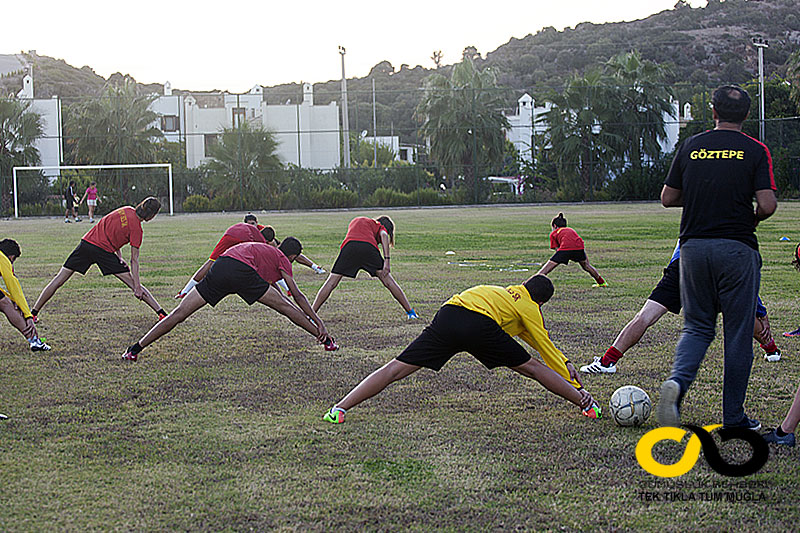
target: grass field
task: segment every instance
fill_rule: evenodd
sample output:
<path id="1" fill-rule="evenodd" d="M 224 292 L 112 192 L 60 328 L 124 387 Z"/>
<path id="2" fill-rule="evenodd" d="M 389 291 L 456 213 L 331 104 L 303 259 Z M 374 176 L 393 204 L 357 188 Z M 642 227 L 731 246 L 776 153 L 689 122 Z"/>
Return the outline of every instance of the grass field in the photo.
<path id="1" fill-rule="evenodd" d="M 639 309 L 666 265 L 677 237 L 680 212 L 652 204 L 400 210 L 390 212 L 398 227 L 392 271 L 423 320 L 411 322 L 381 284 L 362 273 L 356 281 L 344 280 L 319 313 L 342 348 L 336 353 L 325 353 L 313 338 L 261 304 L 249 308 L 236 296 L 201 311 L 142 353 L 138 363 L 122 363 L 120 353 L 153 325 L 156 316 L 114 277 L 102 278 L 96 268 L 72 278 L 41 312 L 40 330 L 54 351 L 31 354 L 23 338 L 4 321 L 0 343 L 0 411 L 11 418 L 0 423 L 0 531 L 104 530 L 301 531 L 403 530 L 680 531 L 792 531 L 799 520 L 798 451 L 773 448 L 765 468 L 747 479 L 726 478 L 711 470 L 702 457 L 688 474 L 668 481 L 645 473 L 633 455 L 638 438 L 657 426 L 653 416 L 642 428 L 619 428 L 609 418 L 594 422 L 535 383 L 503 369 L 489 372 L 467 354 L 456 356 L 439 374 L 423 370 L 350 412 L 343 426 L 322 423 L 321 414 L 366 375 L 398 354 L 451 295 L 476 284 L 517 285 L 549 258 L 549 220 L 561 210 L 586 242 L 589 257 L 611 287 L 592 290 L 592 279 L 576 266 L 559 267 L 551 274 L 557 293 L 542 310 L 553 340 L 578 367 L 604 352 L 621 328 Z M 141 279 L 168 311 L 176 305 L 172 297 L 210 252 L 222 232 L 242 214 L 160 216 L 144 226 Z M 776 334 L 800 326 L 799 277 L 788 262 L 800 235 L 800 204 L 782 202 L 776 215 L 758 227 L 764 261 L 761 292 Z M 14 266 L 31 304 L 88 228 L 87 223 L 66 225 L 59 219 L 0 220 L 0 237 L 15 237 L 24 253 Z M 604 405 L 617 387 L 632 383 L 647 390 L 656 403 L 660 384 L 668 375 L 682 319 L 668 314 L 623 359 L 615 376 L 587 376 L 583 383 Z M 772 428 L 781 420 L 800 381 L 799 340 L 777 338 L 785 357 L 779 363 L 765 363 L 757 349 L 746 407 L 750 414 Z M 349 220 L 357 215 L 379 216 L 377 211 L 259 214 L 282 237 L 293 234 L 305 244 L 305 253 L 327 269 L 332 264 Z M 684 420 L 702 425 L 721 422 L 721 343 L 715 340 L 684 406 Z M 297 282 L 311 301 L 325 278 L 296 265 Z M 681 456 L 685 444 L 659 444 L 657 455 L 672 463 Z M 733 444 L 721 449 L 733 457 L 743 452 Z"/>

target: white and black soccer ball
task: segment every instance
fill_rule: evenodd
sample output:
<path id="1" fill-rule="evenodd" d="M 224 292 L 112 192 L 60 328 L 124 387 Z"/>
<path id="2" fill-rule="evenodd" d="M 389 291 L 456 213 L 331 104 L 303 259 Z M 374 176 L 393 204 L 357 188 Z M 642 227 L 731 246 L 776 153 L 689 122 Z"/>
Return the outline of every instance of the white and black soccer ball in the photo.
<path id="1" fill-rule="evenodd" d="M 627 385 L 617 389 L 612 395 L 609 403 L 613 419 L 618 425 L 627 427 L 640 425 L 647 420 L 651 413 L 652 409 L 651 399 L 645 391 L 637 386 Z"/>

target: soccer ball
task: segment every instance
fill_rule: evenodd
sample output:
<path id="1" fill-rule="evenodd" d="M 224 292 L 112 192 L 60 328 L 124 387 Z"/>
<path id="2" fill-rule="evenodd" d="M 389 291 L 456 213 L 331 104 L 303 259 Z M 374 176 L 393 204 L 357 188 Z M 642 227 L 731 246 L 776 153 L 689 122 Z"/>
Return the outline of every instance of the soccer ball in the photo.
<path id="1" fill-rule="evenodd" d="M 652 405 L 650 398 L 644 390 L 636 386 L 629 385 L 618 388 L 612 395 L 609 403 L 613 420 L 620 426 L 638 426 L 645 422 L 651 413 Z"/>

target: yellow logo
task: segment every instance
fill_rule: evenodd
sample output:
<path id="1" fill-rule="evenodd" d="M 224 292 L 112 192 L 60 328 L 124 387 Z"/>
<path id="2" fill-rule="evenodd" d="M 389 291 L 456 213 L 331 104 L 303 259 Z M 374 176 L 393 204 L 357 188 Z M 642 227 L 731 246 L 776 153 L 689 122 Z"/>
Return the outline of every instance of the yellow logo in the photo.
<path id="1" fill-rule="evenodd" d="M 757 432 L 744 428 L 724 428 L 718 432 L 721 441 L 738 440 L 746 441 L 752 449 L 752 457 L 743 464 L 730 464 L 720 456 L 719 449 L 709 433 L 723 426 L 720 423 L 701 427 L 685 425 L 692 434 L 680 459 L 673 464 L 663 464 L 655 460 L 652 455 L 653 448 L 659 441 L 670 440 L 680 443 L 688 431 L 677 427 L 663 427 L 652 430 L 642 436 L 635 449 L 636 458 L 642 468 L 649 473 L 655 476 L 669 478 L 684 475 L 692 469 L 698 460 L 701 449 L 703 449 L 706 460 L 711 468 L 722 475 L 736 477 L 750 475 L 758 471 L 768 461 L 769 449 L 766 442 Z"/>

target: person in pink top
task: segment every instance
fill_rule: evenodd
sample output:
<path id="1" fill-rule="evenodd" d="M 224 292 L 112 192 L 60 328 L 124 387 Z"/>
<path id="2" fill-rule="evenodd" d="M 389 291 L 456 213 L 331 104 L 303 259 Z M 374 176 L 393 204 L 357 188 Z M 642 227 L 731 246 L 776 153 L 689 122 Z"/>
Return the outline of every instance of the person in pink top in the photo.
<path id="1" fill-rule="evenodd" d="M 382 216 L 377 219 L 365 217 L 357 217 L 350 222 L 348 230 L 330 274 L 328 278 L 317 294 L 312 306 L 315 311 L 319 310 L 339 283 L 343 277 L 355 278 L 359 270 L 364 270 L 372 276 L 377 277 L 406 311 L 408 319 L 418 319 L 417 315 L 399 284 L 395 281 L 390 272 L 390 259 L 389 250 L 394 244 L 394 222 L 387 216 Z"/>
<path id="2" fill-rule="evenodd" d="M 567 227 L 567 222 L 562 212 L 551 221 L 552 231 L 550 235 L 550 248 L 557 251 L 540 270 L 537 274 L 546 275 L 560 264 L 566 265 L 570 261 L 578 262 L 582 269 L 591 275 L 597 281 L 592 287 L 608 287 L 607 283 L 593 266 L 589 262 L 585 252 L 583 239 L 571 228 Z"/>
<path id="3" fill-rule="evenodd" d="M 329 334 L 323 322 L 311 307 L 306 297 L 299 289 L 293 279 L 291 263 L 302 251 L 302 244 L 295 237 L 288 237 L 277 247 L 258 242 L 244 242 L 230 247 L 215 261 L 208 273 L 182 300 L 180 304 L 163 320 L 158 323 L 136 343 L 130 346 L 122 356 L 124 360 L 137 361 L 139 353 L 147 346 L 157 340 L 206 304 L 214 306 L 228 294 L 237 294 L 249 305 L 253 305 L 256 301 L 274 309 L 311 334 L 330 352 L 339 348 Z M 297 305 L 288 300 L 274 285 L 280 279 L 286 282 Z"/>
<path id="4" fill-rule="evenodd" d="M 76 271 L 84 275 L 92 264 L 97 264 L 103 276 L 113 274 L 134 291 L 134 295 L 158 313 L 160 319 L 166 316 L 166 312 L 161 307 L 149 291 L 141 284 L 139 276 L 139 252 L 143 237 L 141 222 L 154 219 L 161 206 L 159 200 L 153 197 L 148 197 L 135 208 L 129 206 L 121 207 L 105 216 L 83 236 L 79 244 L 67 259 L 60 271 L 42 291 L 31 310 L 35 319 L 46 303 L 55 293 Z M 131 250 L 130 265 L 126 264 L 121 255 L 121 247 L 130 243 Z"/>
<path id="5" fill-rule="evenodd" d="M 92 181 L 81 199 L 79 204 L 86 200 L 88 208 L 89 222 L 93 224 L 94 220 L 93 216 L 98 200 L 98 193 L 95 181 Z"/>

